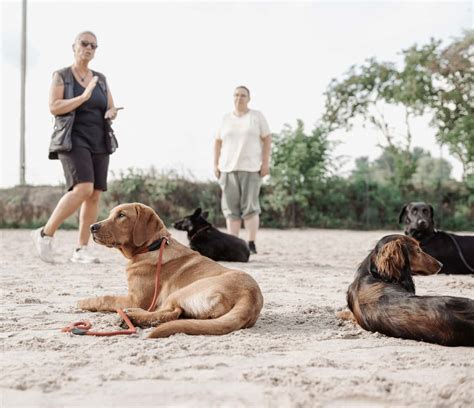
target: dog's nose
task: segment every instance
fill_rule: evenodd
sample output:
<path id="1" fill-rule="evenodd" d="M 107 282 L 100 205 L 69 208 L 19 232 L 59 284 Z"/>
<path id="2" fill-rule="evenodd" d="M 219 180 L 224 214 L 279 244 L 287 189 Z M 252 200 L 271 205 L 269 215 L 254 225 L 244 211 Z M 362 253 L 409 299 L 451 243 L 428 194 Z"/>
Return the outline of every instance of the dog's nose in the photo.
<path id="1" fill-rule="evenodd" d="M 91 234 L 92 233 L 96 233 L 100 228 L 101 227 L 100 224 L 96 223 L 97 224 L 92 224 L 90 227 Z"/>
<path id="2" fill-rule="evenodd" d="M 422 219 L 419 219 L 421 220 L 417 220 L 419 221 L 417 222 L 419 226 L 423 227 L 427 225 L 426 220 Z"/>

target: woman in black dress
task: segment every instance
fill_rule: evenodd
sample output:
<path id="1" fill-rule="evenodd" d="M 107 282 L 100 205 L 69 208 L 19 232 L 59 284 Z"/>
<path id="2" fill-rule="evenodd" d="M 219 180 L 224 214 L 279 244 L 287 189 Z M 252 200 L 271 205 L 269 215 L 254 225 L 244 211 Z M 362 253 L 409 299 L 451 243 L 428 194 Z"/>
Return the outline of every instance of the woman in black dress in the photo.
<path id="1" fill-rule="evenodd" d="M 50 90 L 49 109 L 55 117 L 55 128 L 50 145 L 49 158 L 60 160 L 63 167 L 68 191 L 59 201 L 45 226 L 32 232 L 32 238 L 41 259 L 46 262 L 54 263 L 53 238 L 56 231 L 62 223 L 80 207 L 79 230 L 78 243 L 71 258 L 71 262 L 88 263 L 100 262 L 89 253 L 87 247 L 90 237 L 89 226 L 96 221 L 101 192 L 106 191 L 109 156 L 115 149 L 116 145 L 111 146 L 108 121 L 116 118 L 118 113 L 104 75 L 89 68 L 89 64 L 94 57 L 98 46 L 96 37 L 92 32 L 84 31 L 77 36 L 72 47 L 74 54 L 74 64 L 54 72 Z"/>

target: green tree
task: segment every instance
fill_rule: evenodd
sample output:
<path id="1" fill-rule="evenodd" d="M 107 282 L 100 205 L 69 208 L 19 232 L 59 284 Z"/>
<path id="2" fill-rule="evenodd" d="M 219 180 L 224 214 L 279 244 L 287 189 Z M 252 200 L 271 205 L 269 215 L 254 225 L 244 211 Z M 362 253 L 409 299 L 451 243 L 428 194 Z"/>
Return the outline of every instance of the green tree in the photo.
<path id="1" fill-rule="evenodd" d="M 465 31 L 465 35 L 442 50 L 436 50 L 435 58 L 426 67 L 432 75 L 432 82 L 437 84 L 436 91 L 432 96 L 430 106 L 434 111 L 432 123 L 437 129 L 437 138 L 439 142 L 447 145 L 451 153 L 461 161 L 464 171 L 464 177 L 474 172 L 474 42 L 474 30 Z"/>
<path id="2" fill-rule="evenodd" d="M 452 167 L 449 162 L 442 158 L 433 158 L 430 153 L 418 148 L 421 152 L 420 156 L 416 158 L 417 164 L 416 172 L 412 176 L 411 181 L 415 188 L 422 189 L 431 189 L 431 190 L 446 186 L 452 181 L 450 175 L 451 175 Z"/>
<path id="3" fill-rule="evenodd" d="M 326 94 L 325 112 L 323 116 L 323 123 L 330 131 L 341 128 L 349 130 L 356 119 L 362 119 L 364 123 L 373 125 L 383 136 L 386 143 L 382 147 L 387 148 L 392 161 L 392 182 L 406 192 L 407 187 L 406 182 L 417 167 L 413 156 L 410 152 L 412 137 L 410 121 L 413 117 L 426 113 L 432 116 L 431 124 L 436 127 L 436 137 L 439 142 L 448 146 L 451 153 L 462 162 L 465 177 L 473 171 L 474 147 L 474 106 L 472 100 L 474 93 L 474 31 L 467 31 L 463 36 L 442 50 L 440 41 L 431 40 L 428 44 L 420 47 L 416 45 L 402 51 L 403 63 L 401 68 L 390 62 L 379 62 L 372 58 L 360 66 L 352 66 L 341 80 L 333 79 L 329 85 Z M 396 142 L 394 127 L 389 124 L 383 114 L 383 109 L 387 104 L 401 107 L 405 113 L 405 129 L 397 129 L 397 133 L 404 133 L 403 142 Z"/>
<path id="4" fill-rule="evenodd" d="M 317 127 L 309 134 L 305 134 L 303 121 L 298 120 L 295 130 L 287 124 L 280 134 L 274 135 L 273 139 L 272 162 L 272 168 L 270 182 L 267 188 L 271 193 L 267 198 L 267 205 L 271 210 L 284 214 L 288 226 L 302 225 L 305 211 L 312 207 L 321 190 L 328 172 L 329 150 L 330 146 L 325 129 Z"/>
<path id="5" fill-rule="evenodd" d="M 323 116 L 323 123 L 331 130 L 342 128 L 348 131 L 353 127 L 355 120 L 361 118 L 364 124 L 371 124 L 382 134 L 385 141 L 380 147 L 389 152 L 390 161 L 386 162 L 388 181 L 402 190 L 406 190 L 408 181 L 415 168 L 410 151 L 412 138 L 409 119 L 413 116 L 418 114 L 417 110 L 409 106 L 405 106 L 406 127 L 403 144 L 397 142 L 395 136 L 395 130 L 387 121 L 383 113 L 384 108 L 388 103 L 392 103 L 396 94 L 400 89 L 399 73 L 393 63 L 380 63 L 373 59 L 369 59 L 366 64 L 358 67 L 352 66 L 341 81 L 332 80 L 326 92 L 325 112 Z"/>

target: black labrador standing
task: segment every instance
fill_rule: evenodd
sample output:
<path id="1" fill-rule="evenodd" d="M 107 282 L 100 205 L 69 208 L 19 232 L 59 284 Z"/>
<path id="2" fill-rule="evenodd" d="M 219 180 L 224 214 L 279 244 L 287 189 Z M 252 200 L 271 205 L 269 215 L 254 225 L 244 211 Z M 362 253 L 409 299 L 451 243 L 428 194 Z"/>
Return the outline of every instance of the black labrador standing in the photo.
<path id="1" fill-rule="evenodd" d="M 435 258 L 444 265 L 439 273 L 454 274 L 469 274 L 474 273 L 474 236 L 462 236 L 435 229 L 433 207 L 423 202 L 413 202 L 404 206 L 401 211 L 399 217 L 399 223 L 405 223 L 404 230 L 405 234 L 414 238 L 419 241 L 422 249 L 427 253 Z"/>
<path id="2" fill-rule="evenodd" d="M 237 237 L 221 232 L 210 224 L 207 220 L 208 212 L 202 212 L 201 208 L 197 208 L 193 214 L 185 217 L 172 225 L 178 230 L 187 231 L 187 235 L 190 243 L 190 248 L 200 253 L 200 254 L 216 261 L 247 262 L 249 258 L 250 252 L 248 247 L 245 241 Z"/>

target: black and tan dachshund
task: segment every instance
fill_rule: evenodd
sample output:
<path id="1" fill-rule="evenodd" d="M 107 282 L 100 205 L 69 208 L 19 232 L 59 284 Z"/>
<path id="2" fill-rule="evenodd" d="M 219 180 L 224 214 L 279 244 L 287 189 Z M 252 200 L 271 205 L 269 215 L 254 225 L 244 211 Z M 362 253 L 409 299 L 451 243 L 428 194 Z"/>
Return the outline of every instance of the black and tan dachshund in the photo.
<path id="1" fill-rule="evenodd" d="M 178 230 L 187 231 L 187 235 L 189 240 L 190 248 L 211 259 L 217 261 L 240 262 L 247 262 L 249 259 L 250 252 L 246 242 L 240 238 L 224 233 L 220 231 L 207 221 L 208 211 L 202 212 L 201 208 L 197 208 L 194 213 L 177 221 L 172 225 Z"/>
<path id="2" fill-rule="evenodd" d="M 404 230 L 405 234 L 414 238 L 419 242 L 421 247 L 424 251 L 438 260 L 444 265 L 439 273 L 454 274 L 469 274 L 474 273 L 474 236 L 467 236 L 459 235 L 435 229 L 434 214 L 433 207 L 429 204 L 422 202 L 413 202 L 404 206 L 401 211 L 399 217 L 399 223 L 404 223 Z"/>
<path id="3" fill-rule="evenodd" d="M 359 267 L 353 283 L 348 287 L 347 302 L 351 312 L 338 312 L 338 317 L 354 320 L 365 330 L 381 333 L 393 337 L 416 340 L 448 346 L 474 346 L 474 300 L 460 297 L 442 296 L 416 296 L 412 274 L 429 275 L 438 273 L 441 265 L 437 260 L 422 251 L 417 241 L 410 237 L 399 235 L 390 235 L 381 239 Z"/>

